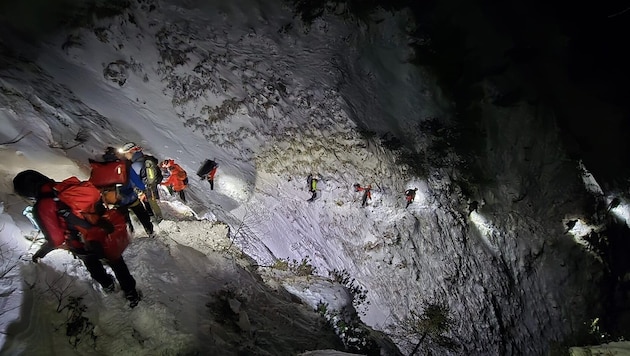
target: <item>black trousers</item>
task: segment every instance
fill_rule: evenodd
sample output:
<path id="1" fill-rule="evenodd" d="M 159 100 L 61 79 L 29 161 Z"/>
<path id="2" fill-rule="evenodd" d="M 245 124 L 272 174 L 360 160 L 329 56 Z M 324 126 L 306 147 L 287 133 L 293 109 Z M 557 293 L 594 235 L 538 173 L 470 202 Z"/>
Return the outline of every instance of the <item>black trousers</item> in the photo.
<path id="1" fill-rule="evenodd" d="M 117 261 L 111 261 L 107 260 L 107 263 L 114 273 L 125 295 L 133 295 L 136 291 L 136 280 L 132 277 L 126 264 L 121 256 Z M 113 282 L 107 273 L 100 259 L 95 254 L 81 255 L 79 257 L 83 262 L 93 279 L 97 281 L 104 288 L 109 286 Z"/>
<path id="2" fill-rule="evenodd" d="M 150 216 L 144 205 L 138 201 L 138 204 L 130 207 L 130 208 L 134 213 L 140 222 L 143 226 L 146 232 L 149 234 L 153 233 L 154 229 Z"/>
<path id="3" fill-rule="evenodd" d="M 131 226 L 129 216 L 129 209 L 132 210 L 140 222 L 143 226 L 148 235 L 149 234 L 153 233 L 154 229 L 149 212 L 146 210 L 144 205 L 138 200 L 127 207 L 123 207 L 119 208 L 123 214 L 127 217 L 127 220 L 130 225 L 132 232 L 133 230 L 133 226 Z"/>

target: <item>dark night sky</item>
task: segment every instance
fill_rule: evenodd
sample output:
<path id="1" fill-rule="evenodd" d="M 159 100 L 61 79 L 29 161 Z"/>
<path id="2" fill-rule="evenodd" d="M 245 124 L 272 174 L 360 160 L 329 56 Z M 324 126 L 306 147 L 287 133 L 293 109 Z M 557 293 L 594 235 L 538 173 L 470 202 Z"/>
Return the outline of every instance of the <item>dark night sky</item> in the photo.
<path id="1" fill-rule="evenodd" d="M 603 183 L 613 189 L 627 184 L 626 177 L 630 176 L 630 142 L 627 138 L 630 133 L 630 50 L 630 2 L 616 1 L 600 1 L 596 3 L 569 2 L 565 0 L 540 1 L 508 0 L 504 1 L 480 0 L 473 2 L 462 0 L 435 0 L 413 3 L 423 31 L 429 34 L 433 41 L 437 54 L 432 63 L 461 106 L 465 107 L 480 99 L 472 87 L 482 79 L 490 79 L 504 84 L 507 92 L 512 91 L 514 100 L 525 100 L 553 111 L 563 132 L 564 143 L 572 159 L 582 159 Z"/>

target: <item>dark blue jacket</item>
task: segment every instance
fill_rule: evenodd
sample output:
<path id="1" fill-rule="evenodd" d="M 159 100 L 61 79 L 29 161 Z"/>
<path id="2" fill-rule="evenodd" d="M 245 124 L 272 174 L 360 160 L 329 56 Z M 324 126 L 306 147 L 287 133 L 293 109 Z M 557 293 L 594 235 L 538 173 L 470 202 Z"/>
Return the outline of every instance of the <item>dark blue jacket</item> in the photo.
<path id="1" fill-rule="evenodd" d="M 133 155 L 130 161 L 131 161 L 130 178 L 131 181 L 135 187 L 142 191 L 146 191 L 146 186 L 144 182 L 144 177 L 141 176 L 144 174 L 145 167 L 144 158 L 144 154 L 140 151 L 136 151 Z"/>
<path id="2" fill-rule="evenodd" d="M 138 174 L 132 169 L 129 169 L 129 178 L 127 183 L 119 187 L 120 206 L 127 206 L 135 202 L 138 198 L 136 191 L 136 189 L 143 190 L 145 186 Z"/>

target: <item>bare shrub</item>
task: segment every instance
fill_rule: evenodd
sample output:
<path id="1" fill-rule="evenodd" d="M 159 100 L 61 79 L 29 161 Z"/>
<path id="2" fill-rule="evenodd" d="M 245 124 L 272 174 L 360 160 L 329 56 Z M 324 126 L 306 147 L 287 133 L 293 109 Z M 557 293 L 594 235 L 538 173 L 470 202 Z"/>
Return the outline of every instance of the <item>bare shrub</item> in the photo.
<path id="1" fill-rule="evenodd" d="M 51 148 L 60 149 L 65 151 L 71 149 L 80 145 L 88 141 L 89 137 L 89 132 L 87 128 L 81 127 L 77 132 L 73 140 L 73 143 L 64 142 L 58 143 L 50 143 L 49 146 Z"/>

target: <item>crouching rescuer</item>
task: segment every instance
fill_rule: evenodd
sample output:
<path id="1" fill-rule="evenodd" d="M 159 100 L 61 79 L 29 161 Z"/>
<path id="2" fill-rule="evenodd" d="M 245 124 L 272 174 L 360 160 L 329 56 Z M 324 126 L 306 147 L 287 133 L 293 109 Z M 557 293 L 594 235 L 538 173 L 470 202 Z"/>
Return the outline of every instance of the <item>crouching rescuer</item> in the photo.
<path id="1" fill-rule="evenodd" d="M 82 261 L 92 278 L 100 284 L 105 292 L 110 293 L 116 291 L 114 278 L 106 272 L 102 261 L 108 264 L 114 273 L 131 307 L 135 307 L 141 299 L 136 287 L 136 281 L 131 275 L 122 255 L 129 242 L 125 216 L 116 210 L 106 208 L 101 201 L 100 191 L 90 182 L 82 182 L 76 177 L 71 177 L 61 182 L 57 182 L 39 172 L 32 170 L 19 172 L 13 179 L 14 190 L 18 195 L 35 200 L 33 215 L 45 238 L 45 242 L 31 259 L 36 263 L 54 249 L 66 249 Z"/>

